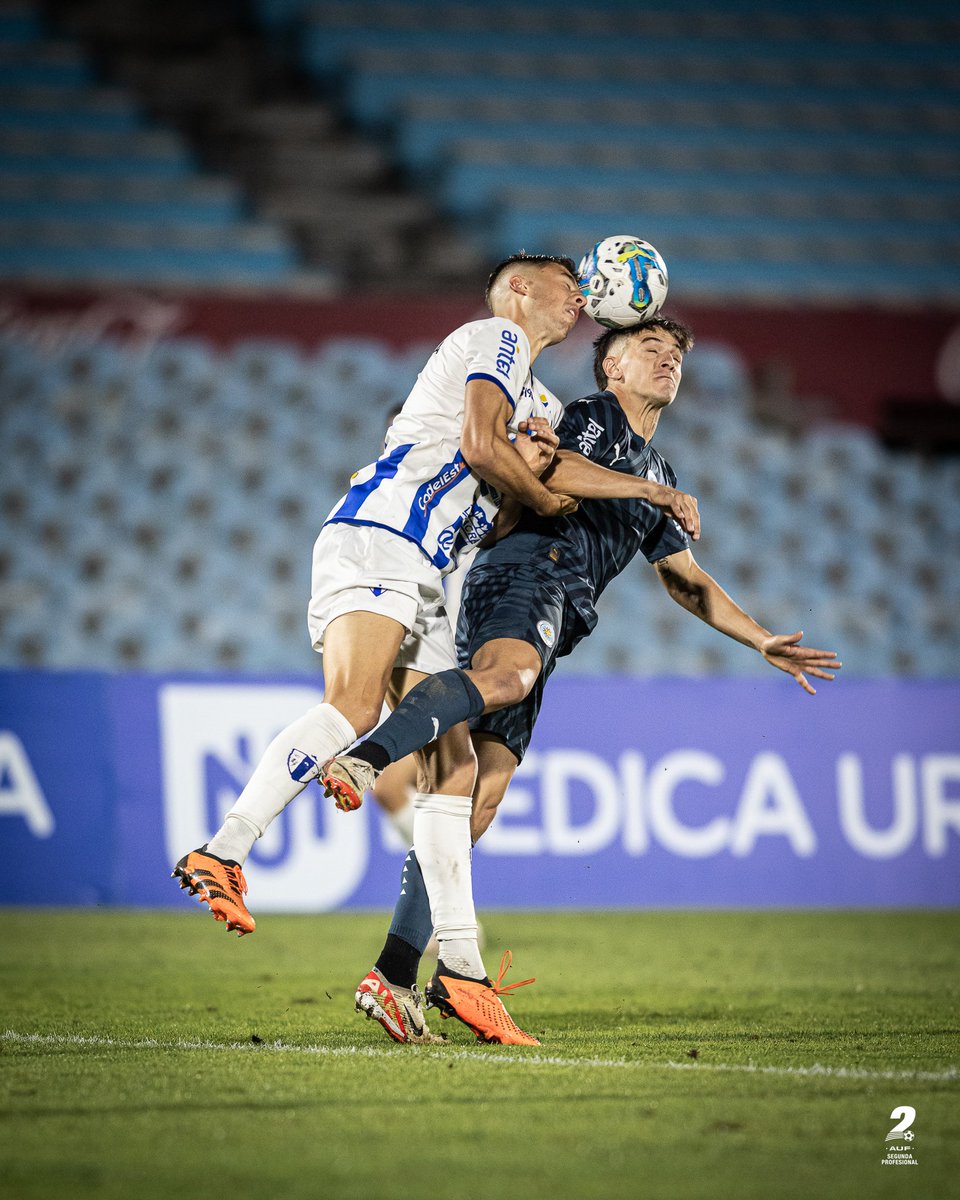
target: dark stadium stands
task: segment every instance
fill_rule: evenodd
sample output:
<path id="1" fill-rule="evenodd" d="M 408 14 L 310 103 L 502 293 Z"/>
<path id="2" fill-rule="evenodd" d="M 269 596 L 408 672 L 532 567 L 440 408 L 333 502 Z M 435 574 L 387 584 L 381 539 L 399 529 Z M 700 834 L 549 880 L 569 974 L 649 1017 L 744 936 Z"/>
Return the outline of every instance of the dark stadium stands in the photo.
<path id="1" fill-rule="evenodd" d="M 597 229 L 640 230 L 665 253 L 680 296 L 891 302 L 952 303 L 960 293 L 960 17 L 940 0 L 922 0 L 908 11 L 890 2 L 769 6 L 747 0 L 716 6 L 693 0 L 663 8 L 615 2 L 589 6 L 526 0 L 506 5 L 470 0 L 452 6 L 404 0 L 389 4 L 259 0 L 257 7 L 267 27 L 295 41 L 303 64 L 363 128 L 390 136 L 401 164 L 466 224 L 484 229 L 490 254 L 563 245 L 574 252 L 591 244 Z"/>
<path id="2" fill-rule="evenodd" d="M 187 285 L 277 283 L 293 277 L 297 264 L 291 242 L 282 227 L 253 217 L 233 180 L 204 173 L 178 133 L 147 121 L 130 91 L 99 82 L 81 45 L 46 35 L 34 5 L 7 3 L 0 7 L 0 277 L 29 281 L 151 281 Z"/>
<path id="3" fill-rule="evenodd" d="M 283 0 L 155 6 L 142 0 L 51 0 L 47 26 L 27 0 L 0 5 L 0 274 L 258 282 L 323 282 L 322 273 L 375 288 L 464 286 L 484 262 L 519 247 L 583 252 L 602 231 L 636 231 L 659 247 L 671 268 L 677 299 L 951 306 L 960 297 L 960 19 L 943 0 L 920 0 L 907 12 L 889 0 L 773 7 L 751 0 L 684 0 L 665 9 L 613 0 L 593 6 L 525 0 L 510 4 Z"/>

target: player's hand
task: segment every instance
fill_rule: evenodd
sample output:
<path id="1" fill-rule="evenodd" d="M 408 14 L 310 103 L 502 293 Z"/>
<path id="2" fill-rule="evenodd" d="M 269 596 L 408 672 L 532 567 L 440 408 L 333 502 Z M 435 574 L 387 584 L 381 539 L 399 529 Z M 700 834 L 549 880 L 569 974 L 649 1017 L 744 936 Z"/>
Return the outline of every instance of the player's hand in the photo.
<path id="1" fill-rule="evenodd" d="M 548 421 L 543 418 L 530 418 L 520 422 L 518 426 L 518 436 L 513 444 L 533 474 L 540 477 L 554 459 L 559 442 L 559 437 Z"/>
<path id="2" fill-rule="evenodd" d="M 700 519 L 696 497 L 664 485 L 652 484 L 650 494 L 646 497 L 649 502 L 676 520 L 683 530 L 695 541 L 700 538 Z"/>
<path id="3" fill-rule="evenodd" d="M 531 439 L 543 441 L 554 450 L 559 446 L 559 436 L 548 420 L 542 417 L 531 417 L 521 421 L 518 426 L 518 431 L 527 433 Z"/>
<path id="4" fill-rule="evenodd" d="M 808 694 L 815 696 L 816 692 L 807 679 L 807 674 L 826 680 L 833 680 L 842 663 L 836 658 L 836 653 L 799 645 L 803 635 L 802 630 L 789 635 L 772 635 L 764 640 L 759 647 L 760 652 L 767 662 L 792 676 Z"/>

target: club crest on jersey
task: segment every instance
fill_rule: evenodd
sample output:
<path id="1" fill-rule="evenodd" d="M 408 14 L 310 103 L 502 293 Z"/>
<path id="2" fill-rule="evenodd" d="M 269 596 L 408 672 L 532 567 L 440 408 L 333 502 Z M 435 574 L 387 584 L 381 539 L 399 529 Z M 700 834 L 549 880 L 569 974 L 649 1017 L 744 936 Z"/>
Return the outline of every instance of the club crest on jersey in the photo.
<path id="1" fill-rule="evenodd" d="M 492 530 L 492 524 L 487 514 L 481 506 L 474 504 L 465 510 L 454 524 L 441 531 L 438 537 L 438 546 L 446 554 L 450 554 L 455 545 L 461 547 L 474 544 L 487 536 Z"/>
<path id="2" fill-rule="evenodd" d="M 578 442 L 578 449 L 587 458 L 595 447 L 596 443 L 600 436 L 604 431 L 604 427 L 592 418 L 579 437 Z"/>
<path id="3" fill-rule="evenodd" d="M 553 647 L 556 637 L 556 632 L 552 624 L 546 621 L 540 621 L 537 625 L 537 630 L 543 642 L 549 647 Z"/>
<path id="4" fill-rule="evenodd" d="M 288 756 L 287 765 L 290 776 L 297 782 L 308 782 L 319 774 L 316 760 L 308 754 L 297 749 L 293 749 Z"/>

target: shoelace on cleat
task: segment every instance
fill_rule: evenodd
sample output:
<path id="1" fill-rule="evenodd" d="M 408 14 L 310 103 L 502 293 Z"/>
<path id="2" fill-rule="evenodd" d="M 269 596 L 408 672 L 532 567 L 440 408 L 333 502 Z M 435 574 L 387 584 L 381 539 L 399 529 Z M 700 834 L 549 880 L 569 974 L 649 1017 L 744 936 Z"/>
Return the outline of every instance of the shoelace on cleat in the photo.
<path id="1" fill-rule="evenodd" d="M 506 950 L 502 957 L 496 982 L 491 984 L 492 991 L 498 996 L 509 993 L 515 989 L 537 982 L 535 977 L 505 985 L 502 982 L 505 974 L 512 966 L 513 959 L 512 951 Z"/>

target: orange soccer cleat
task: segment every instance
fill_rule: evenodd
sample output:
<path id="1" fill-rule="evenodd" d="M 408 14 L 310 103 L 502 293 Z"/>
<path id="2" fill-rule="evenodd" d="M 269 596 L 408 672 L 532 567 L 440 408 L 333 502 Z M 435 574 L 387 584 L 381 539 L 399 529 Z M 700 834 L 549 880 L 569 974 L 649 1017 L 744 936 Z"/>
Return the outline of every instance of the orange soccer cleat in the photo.
<path id="1" fill-rule="evenodd" d="M 177 864 L 171 877 L 179 877 L 181 888 L 187 888 L 202 902 L 207 904 L 216 920 L 225 923 L 228 931 L 237 930 L 239 936 L 253 932 L 256 924 L 243 899 L 247 886 L 241 867 L 236 861 L 222 859 L 208 852 L 206 844 L 184 856 Z"/>
<path id="2" fill-rule="evenodd" d="M 503 954 L 496 984 L 489 979 L 475 980 L 448 969 L 439 960 L 435 973 L 427 985 L 425 992 L 427 1007 L 437 1007 L 443 1018 L 455 1017 L 469 1027 L 481 1042 L 517 1045 L 540 1046 L 539 1040 L 519 1028 L 510 1016 L 500 999 L 500 995 L 534 982 L 533 978 L 508 985 L 502 985 L 503 976 L 512 964 L 512 953 L 508 950 Z"/>

